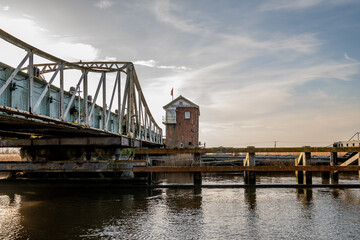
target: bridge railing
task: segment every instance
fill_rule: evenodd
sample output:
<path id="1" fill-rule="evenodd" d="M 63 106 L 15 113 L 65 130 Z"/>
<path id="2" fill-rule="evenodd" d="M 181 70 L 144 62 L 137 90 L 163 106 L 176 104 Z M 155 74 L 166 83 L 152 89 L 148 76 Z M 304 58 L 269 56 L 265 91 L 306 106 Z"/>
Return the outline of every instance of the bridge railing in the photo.
<path id="1" fill-rule="evenodd" d="M 35 118 L 39 116 L 45 116 L 65 122 L 133 138 L 158 144 L 162 144 L 162 130 L 155 121 L 148 106 L 141 88 L 133 63 L 129 62 L 67 62 L 30 45 L 20 40 L 0 29 L 0 38 L 25 51 L 25 56 L 15 69 L 0 62 L 0 105 L 7 108 L 7 113 L 11 109 L 24 111 L 30 114 Z M 65 81 L 71 81 L 75 79 L 65 79 L 64 70 L 70 70 L 78 72 L 81 76 L 77 81 L 77 85 L 68 91 L 64 90 Z M 96 89 L 93 99 L 89 93 L 89 89 L 94 89 L 92 82 L 88 80 L 89 73 L 97 73 L 101 76 L 96 84 Z M 35 55 L 45 59 L 50 63 L 38 64 L 33 61 Z M 111 94 L 106 91 L 107 86 L 114 82 Z M 102 92 L 102 103 L 97 105 L 99 93 Z M 117 109 L 112 113 L 114 102 L 116 100 Z M 59 82 L 59 86 L 52 85 L 56 78 Z M 48 74 L 52 76 L 46 81 L 43 76 Z M 115 81 L 111 81 L 111 77 L 115 75 Z M 122 80 L 122 75 L 125 75 L 125 80 Z M 122 84 L 126 87 L 121 88 Z"/>

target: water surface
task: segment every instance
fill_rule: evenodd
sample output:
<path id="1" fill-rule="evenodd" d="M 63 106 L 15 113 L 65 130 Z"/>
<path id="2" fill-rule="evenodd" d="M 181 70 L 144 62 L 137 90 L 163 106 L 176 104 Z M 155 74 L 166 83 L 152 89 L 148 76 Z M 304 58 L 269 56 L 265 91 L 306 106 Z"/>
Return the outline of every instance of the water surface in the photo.
<path id="1" fill-rule="evenodd" d="M 244 239 L 356 239 L 360 234 L 360 189 L 328 189 L 324 188 L 310 190 L 284 189 L 233 189 L 142 189 L 120 188 L 116 186 L 90 185 L 75 186 L 67 184 L 1 184 L 0 189 L 0 239 Z M 238 183 L 242 177 L 238 175 L 206 175 L 203 183 Z M 264 183 L 289 181 L 291 176 L 258 176 L 258 180 Z M 345 181 L 351 183 L 357 182 L 357 176 L 351 176 Z M 161 181 L 170 182 L 177 178 L 172 177 Z M 182 178 L 181 183 L 188 181 Z M 321 180 L 314 178 L 315 182 Z"/>

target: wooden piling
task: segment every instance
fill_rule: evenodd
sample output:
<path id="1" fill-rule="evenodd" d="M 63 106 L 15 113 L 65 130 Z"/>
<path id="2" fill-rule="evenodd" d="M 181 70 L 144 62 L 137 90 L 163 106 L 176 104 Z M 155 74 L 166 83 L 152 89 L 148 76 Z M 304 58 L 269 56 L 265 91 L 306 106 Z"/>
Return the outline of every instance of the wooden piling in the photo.
<path id="1" fill-rule="evenodd" d="M 295 171 L 296 181 L 297 184 L 301 184 L 305 183 L 303 181 L 304 178 L 303 177 L 303 171 Z M 303 153 L 301 153 L 298 158 L 295 159 L 295 166 L 298 166 L 304 164 L 302 163 L 303 159 L 302 157 Z"/>
<path id="2" fill-rule="evenodd" d="M 330 174 L 331 185 L 332 184 L 338 184 L 339 180 L 338 174 L 340 174 L 336 171 L 332 171 Z M 330 155 L 330 166 L 336 166 L 337 164 L 337 152 L 331 152 Z"/>
<path id="3" fill-rule="evenodd" d="M 312 172 L 310 171 L 303 171 L 304 179 L 304 184 L 310 185 L 311 183 L 312 185 Z M 303 155 L 303 166 L 310 166 L 311 164 L 311 153 L 309 152 L 305 152 Z"/>
<path id="4" fill-rule="evenodd" d="M 201 172 L 193 172 L 193 178 L 194 186 L 201 186 L 202 184 L 202 176 Z"/>
<path id="5" fill-rule="evenodd" d="M 247 184 L 252 185 L 256 185 L 256 172 L 252 171 L 244 171 L 244 183 Z M 256 165 L 255 156 L 255 152 L 253 151 L 249 151 L 251 152 L 248 152 L 245 159 L 244 160 L 243 165 L 246 166 L 254 166 Z M 254 148 L 253 146 L 249 146 L 248 149 L 250 149 Z"/>
<path id="6" fill-rule="evenodd" d="M 295 171 L 296 180 L 297 184 L 312 184 L 312 172 L 310 171 Z M 311 166 L 311 152 L 301 152 L 298 158 L 295 159 L 295 166 Z M 308 148 L 310 147 L 304 147 L 304 149 Z"/>

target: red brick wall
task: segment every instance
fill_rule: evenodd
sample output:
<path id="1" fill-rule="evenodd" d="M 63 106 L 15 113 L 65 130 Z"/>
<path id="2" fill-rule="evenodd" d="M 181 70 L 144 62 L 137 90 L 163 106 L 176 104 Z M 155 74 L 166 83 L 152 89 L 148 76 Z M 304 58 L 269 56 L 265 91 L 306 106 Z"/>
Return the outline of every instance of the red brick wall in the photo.
<path id="1" fill-rule="evenodd" d="M 180 143 L 184 143 L 184 148 L 191 148 L 198 147 L 199 137 L 199 109 L 192 107 L 178 107 L 176 110 L 176 124 L 166 124 L 166 148 L 180 148 Z M 185 112 L 190 112 L 190 119 L 185 119 Z"/>

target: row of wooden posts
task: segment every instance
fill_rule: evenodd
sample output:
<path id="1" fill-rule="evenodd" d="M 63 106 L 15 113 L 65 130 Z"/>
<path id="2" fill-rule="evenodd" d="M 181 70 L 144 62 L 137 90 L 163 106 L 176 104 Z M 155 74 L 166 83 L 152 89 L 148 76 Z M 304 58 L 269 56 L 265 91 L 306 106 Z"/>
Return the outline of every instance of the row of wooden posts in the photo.
<path id="1" fill-rule="evenodd" d="M 231 148 L 223 149 L 218 148 L 206 149 L 150 149 L 146 150 L 142 149 L 137 150 L 137 154 L 174 155 L 188 153 L 194 153 L 194 166 L 159 166 L 141 167 L 134 169 L 137 172 L 189 172 L 193 173 L 195 185 L 202 185 L 201 172 L 238 172 L 244 171 L 244 183 L 251 185 L 256 184 L 256 172 L 288 172 L 295 171 L 296 184 L 312 185 L 312 171 L 320 172 L 324 183 L 338 184 L 339 178 L 339 171 L 358 171 L 360 180 L 360 165 L 359 156 L 360 148 L 356 147 L 338 148 L 334 147 L 324 148 L 309 147 L 305 146 L 300 148 L 258 148 L 250 147 L 238 149 Z M 232 152 L 245 152 L 246 156 L 243 162 L 243 166 L 204 166 L 201 162 L 201 154 L 208 153 L 230 153 Z M 283 153 L 285 152 L 300 153 L 298 157 L 294 159 L 295 163 L 294 166 L 256 166 L 256 153 Z M 317 152 L 326 152 L 330 153 L 330 158 L 329 165 L 312 165 L 311 154 Z M 353 153 L 349 159 L 338 165 L 338 152 L 348 152 Z M 355 167 L 353 164 L 357 161 L 358 163 Z"/>

